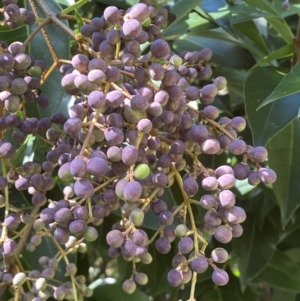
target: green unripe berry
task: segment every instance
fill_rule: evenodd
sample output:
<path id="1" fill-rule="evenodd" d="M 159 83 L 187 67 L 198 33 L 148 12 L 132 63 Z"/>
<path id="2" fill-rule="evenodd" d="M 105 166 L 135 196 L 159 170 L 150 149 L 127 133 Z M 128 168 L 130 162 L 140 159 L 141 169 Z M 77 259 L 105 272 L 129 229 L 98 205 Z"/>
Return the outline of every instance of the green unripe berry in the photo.
<path id="1" fill-rule="evenodd" d="M 80 243 L 78 247 L 78 252 L 81 253 L 85 253 L 87 250 L 87 245 L 84 243 Z"/>
<path id="2" fill-rule="evenodd" d="M 138 208 L 134 209 L 133 209 L 130 214 L 129 217 L 130 223 L 131 221 L 134 225 L 138 226 L 141 226 L 143 223 L 144 218 L 144 214 L 143 210 L 142 210 Z"/>
<path id="3" fill-rule="evenodd" d="M 214 85 L 217 86 L 218 90 L 223 90 L 227 85 L 227 81 L 225 77 L 221 76 L 220 76 L 216 78 L 215 79 L 213 82 Z"/>
<path id="4" fill-rule="evenodd" d="M 173 55 L 170 59 L 170 61 L 173 65 L 174 63 L 174 66 L 178 67 L 182 65 L 183 61 L 181 57 L 177 55 Z"/>
<path id="5" fill-rule="evenodd" d="M 182 237 L 186 236 L 187 232 L 188 232 L 188 228 L 183 224 L 180 224 L 176 226 L 175 231 L 177 237 Z"/>
<path id="6" fill-rule="evenodd" d="M 70 275 L 68 276 L 75 275 L 77 272 L 77 266 L 73 263 L 69 263 L 66 267 L 66 275 Z"/>
<path id="7" fill-rule="evenodd" d="M 42 73 L 42 69 L 38 66 L 32 66 L 28 71 L 28 73 L 32 76 L 37 77 L 41 77 Z"/>
<path id="8" fill-rule="evenodd" d="M 124 281 L 122 285 L 123 290 L 127 293 L 130 294 L 134 293 L 134 292 L 136 289 L 136 284 L 133 280 L 129 279 L 128 279 Z"/>
<path id="9" fill-rule="evenodd" d="M 93 227 L 89 226 L 86 230 L 83 235 L 86 241 L 91 242 L 95 241 L 98 237 L 98 233 L 96 229 Z"/>
<path id="10" fill-rule="evenodd" d="M 93 294 L 93 290 L 89 288 L 86 288 L 84 291 L 84 296 L 88 298 L 92 296 Z"/>
<path id="11" fill-rule="evenodd" d="M 141 257 L 141 260 L 143 264 L 150 264 L 153 260 L 153 258 L 151 254 L 149 253 L 147 253 Z"/>
<path id="12" fill-rule="evenodd" d="M 134 173 L 134 177 L 138 179 L 145 179 L 150 173 L 150 169 L 148 165 L 146 164 L 140 164 L 135 168 Z"/>
<path id="13" fill-rule="evenodd" d="M 136 273 L 135 278 L 136 283 L 140 284 L 141 285 L 146 285 L 148 282 L 148 276 L 146 274 L 142 273 Z"/>

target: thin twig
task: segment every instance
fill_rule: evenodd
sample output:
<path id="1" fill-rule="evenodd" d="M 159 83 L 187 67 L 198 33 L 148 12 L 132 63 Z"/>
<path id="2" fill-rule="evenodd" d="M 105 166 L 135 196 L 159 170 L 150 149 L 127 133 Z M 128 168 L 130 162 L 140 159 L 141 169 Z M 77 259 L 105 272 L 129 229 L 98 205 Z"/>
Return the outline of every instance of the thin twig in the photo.
<path id="1" fill-rule="evenodd" d="M 296 65 L 299 62 L 300 58 L 300 17 L 299 17 L 297 29 L 297 33 L 295 38 L 294 39 L 294 54 L 292 60 L 292 67 Z"/>

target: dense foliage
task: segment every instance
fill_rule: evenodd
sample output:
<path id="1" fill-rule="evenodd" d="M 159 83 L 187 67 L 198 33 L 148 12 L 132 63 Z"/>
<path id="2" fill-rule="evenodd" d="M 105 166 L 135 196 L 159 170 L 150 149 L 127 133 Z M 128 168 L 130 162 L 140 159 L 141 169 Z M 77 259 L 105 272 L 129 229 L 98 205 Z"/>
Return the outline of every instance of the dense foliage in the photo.
<path id="1" fill-rule="evenodd" d="M 51 0 L 2 0 L 0 7 L 0 207 L 1 233 L 0 300 L 40 301 L 47 300 L 140 300 L 200 300 L 204 301 L 217 300 L 300 300 L 299 189 L 300 171 L 298 166 L 300 129 L 299 121 L 300 35 L 300 5 L 295 1 L 267 0 L 179 0 L 174 2 L 145 0 L 99 0 L 95 1 Z"/>

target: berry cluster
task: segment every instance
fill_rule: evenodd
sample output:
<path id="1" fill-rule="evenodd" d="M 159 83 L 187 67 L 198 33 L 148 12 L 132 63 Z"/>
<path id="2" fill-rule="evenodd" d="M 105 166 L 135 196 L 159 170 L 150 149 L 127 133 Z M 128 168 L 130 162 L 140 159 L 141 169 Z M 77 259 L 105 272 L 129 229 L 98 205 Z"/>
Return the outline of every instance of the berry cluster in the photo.
<path id="1" fill-rule="evenodd" d="M 7 25 L 11 28 L 16 28 L 23 24 L 27 25 L 31 25 L 34 24 L 36 19 L 34 14 L 30 11 L 24 8 L 19 8 L 17 4 L 18 4 L 18 0 L 2 0 L 3 7 L 1 8 L 0 9 L 0 13 L 3 14 L 3 21 L 0 21 L 0 25 Z"/>
<path id="2" fill-rule="evenodd" d="M 208 62 L 212 55 L 211 49 L 173 54 L 160 31 L 176 18 L 167 6 L 158 9 L 144 0 L 125 11 L 113 6 L 107 7 L 102 16 L 81 27 L 81 35 L 87 52 L 74 55 L 71 61 L 60 66 L 62 87 L 76 99 L 69 109 L 69 116 L 58 113 L 39 120 L 26 114 L 26 104 L 33 101 L 45 108 L 49 101 L 39 93 L 41 77 L 46 68 L 45 64 L 26 54 L 24 44 L 17 42 L 7 45 L 1 41 L 0 56 L 0 94 L 1 108 L 5 113 L 0 119 L 0 152 L 3 174 L 0 178 L 0 189 L 5 192 L 0 197 L 1 205 L 7 208 L 1 232 L 2 254 L 6 257 L 18 256 L 24 246 L 30 252 L 34 252 L 44 239 L 52 239 L 61 255 L 51 258 L 44 256 L 39 259 L 41 270 L 15 273 L 9 265 L 0 271 L 3 282 L 17 288 L 24 300 L 45 300 L 51 295 L 57 300 L 71 300 L 75 293 L 79 301 L 93 293 L 86 285 L 84 277 L 76 275 L 77 269 L 75 263 L 70 263 L 66 255 L 73 252 L 87 252 L 86 242 L 94 242 L 98 237 L 97 228 L 113 212 L 120 212 L 121 218 L 106 235 L 109 256 L 114 259 L 120 255 L 133 266 L 131 277 L 123 282 L 123 290 L 128 293 L 134 293 L 137 284 L 146 285 L 148 281 L 147 275 L 138 271 L 137 263 L 150 264 L 153 260 L 148 248 L 153 242 L 158 252 L 168 254 L 175 243 L 177 252 L 172 261 L 173 269 L 168 272 L 168 281 L 173 287 L 182 287 L 212 266 L 212 281 L 221 287 L 229 281 L 227 272 L 216 265 L 228 261 L 228 252 L 222 248 L 215 248 L 208 257 L 205 251 L 208 244 L 202 231 L 224 244 L 241 235 L 244 230 L 240 224 L 247 218 L 244 209 L 236 205 L 235 194 L 230 190 L 238 180 L 248 179 L 249 185 L 270 184 L 276 180 L 275 171 L 261 165 L 268 157 L 266 148 L 247 145 L 237 134 L 245 129 L 247 123 L 243 117 L 219 117 L 219 109 L 212 104 L 219 91 L 226 88 L 227 81 L 223 76 L 208 81 L 213 74 Z M 51 145 L 43 162 L 27 162 L 20 167 L 14 167 L 10 161 L 14 154 L 16 145 L 25 142 L 27 135 L 34 135 Z M 29 192 L 34 209 L 30 215 L 23 214 L 8 204 L 9 190 L 13 185 L 17 190 Z M 219 155 L 224 152 L 230 153 L 240 161 L 233 166 L 222 165 L 215 169 L 202 165 L 201 155 Z M 164 191 L 176 182 L 181 192 L 177 206 L 169 209 L 164 199 Z M 146 214 L 155 215 L 160 226 L 152 237 L 142 229 Z M 65 185 L 61 199 L 48 201 L 47 192 L 55 188 L 55 174 Z M 53 280 L 60 261 L 65 261 L 65 274 L 71 280 L 58 286 Z M 192 205 L 199 206 L 206 210 L 203 229 L 195 221 Z M 140 45 L 150 43 L 150 53 L 142 54 Z M 200 88 L 193 84 L 196 79 L 203 79 L 207 83 Z M 199 100 L 204 109 L 198 111 L 192 104 Z M 12 237 L 15 232 L 23 233 L 26 240 Z M 20 289 L 25 282 L 31 283 L 31 290 Z M 13 143 L 5 139 L 12 132 Z M 4 1 L 6 6 L 15 5 L 12 1 Z"/>

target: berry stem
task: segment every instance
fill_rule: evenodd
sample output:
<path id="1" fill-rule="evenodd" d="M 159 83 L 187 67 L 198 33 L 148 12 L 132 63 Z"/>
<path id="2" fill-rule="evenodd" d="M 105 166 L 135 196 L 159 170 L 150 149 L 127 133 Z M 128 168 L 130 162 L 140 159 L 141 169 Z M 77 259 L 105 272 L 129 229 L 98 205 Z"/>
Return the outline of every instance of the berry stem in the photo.
<path id="1" fill-rule="evenodd" d="M 194 296 L 195 290 L 197 279 L 197 273 L 195 272 L 193 272 L 192 280 L 191 284 L 190 297 L 188 301 L 196 301 Z"/>
<path id="2" fill-rule="evenodd" d="M 69 263 L 68 257 L 67 257 L 65 252 L 58 243 L 55 239 L 50 231 L 48 231 L 47 234 L 52 240 L 56 246 L 60 254 L 64 260 L 67 266 Z M 75 277 L 74 275 L 70 275 L 71 280 L 72 284 L 72 286 L 74 298 L 75 301 L 78 301 L 78 299 L 76 287 L 76 282 Z"/>
<path id="3" fill-rule="evenodd" d="M 101 109 L 98 109 L 93 119 L 92 120 L 86 136 L 81 148 L 79 155 L 80 156 L 84 156 L 84 153 L 87 147 L 93 130 L 96 122 L 101 112 Z"/>
<path id="4" fill-rule="evenodd" d="M 53 12 L 48 6 L 44 0 L 35 0 L 44 12 L 48 18 L 50 18 L 53 22 L 74 39 L 77 40 L 75 33 L 67 26 L 61 21 L 57 18 L 56 13 Z M 33 10 L 34 8 L 32 4 L 32 2 L 34 1 L 30 0 L 29 1 L 32 7 Z M 36 16 L 38 15 L 36 10 L 35 12 Z"/>
<path id="5" fill-rule="evenodd" d="M 5 218 L 8 216 L 9 212 L 9 193 L 8 186 L 7 184 L 4 191 L 5 197 Z M 3 177 L 7 178 L 6 162 L 4 158 L 1 158 L 1 164 Z M 4 223 L 2 227 L 3 227 L 0 240 L 0 245 L 5 240 L 7 233 L 7 228 L 5 224 Z"/>
<path id="6" fill-rule="evenodd" d="M 42 23 L 38 25 L 38 27 L 33 30 L 24 42 L 24 46 L 27 47 L 28 45 L 32 40 L 35 36 L 37 34 L 41 31 L 41 29 L 45 27 L 47 25 L 51 23 L 51 20 L 50 19 L 46 19 L 46 20 L 42 22 Z"/>

